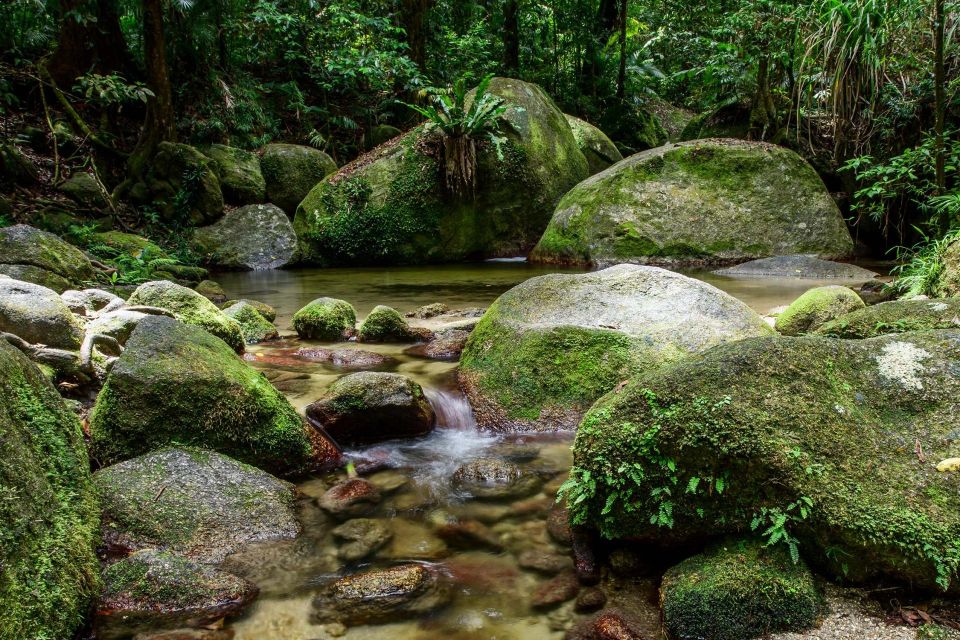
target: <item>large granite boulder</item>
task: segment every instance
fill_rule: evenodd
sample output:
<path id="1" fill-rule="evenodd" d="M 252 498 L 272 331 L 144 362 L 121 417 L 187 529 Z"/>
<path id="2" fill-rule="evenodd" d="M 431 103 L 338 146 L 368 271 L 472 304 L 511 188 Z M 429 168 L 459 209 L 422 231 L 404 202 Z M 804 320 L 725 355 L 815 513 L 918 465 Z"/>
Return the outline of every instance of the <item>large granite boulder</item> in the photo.
<path id="1" fill-rule="evenodd" d="M 258 469 L 211 451 L 185 448 L 165 448 L 102 469 L 94 474 L 93 479 L 102 499 L 104 542 L 117 550 L 163 549 L 204 564 L 215 564 L 249 544 L 295 538 L 302 530 L 296 516 L 294 486 Z"/>
<path id="2" fill-rule="evenodd" d="M 587 161 L 590 176 L 596 174 L 623 159 L 621 152 L 605 133 L 593 125 L 574 116 L 564 114 L 578 147 Z"/>
<path id="3" fill-rule="evenodd" d="M 0 574 L 0 637 L 12 639 L 71 638 L 79 631 L 97 590 L 99 570 L 94 550 L 98 538 L 99 510 L 90 477 L 89 464 L 80 423 L 42 373 L 16 349 L 0 339 L 0 461 Z"/>
<path id="4" fill-rule="evenodd" d="M 319 265 L 425 263 L 489 256 L 513 256 L 526 252 L 539 238 L 559 198 L 588 174 L 587 164 L 565 118 L 547 94 L 536 85 L 505 78 L 493 78 L 488 92 L 504 99 L 510 107 L 501 118 L 504 141 L 498 150 L 490 141 L 480 140 L 477 147 L 477 190 L 473 197 L 459 199 L 449 196 L 443 178 L 443 136 L 433 126 L 423 125 L 367 154 L 316 186 L 298 207 L 294 223 L 303 260 Z"/>
<path id="5" fill-rule="evenodd" d="M 620 265 L 597 272 L 582 274 L 554 274 L 531 279 L 504 293 L 488 310 L 471 335 L 462 354 L 459 374 L 460 382 L 469 397 L 479 424 L 484 428 L 550 430 L 575 428 L 581 416 L 597 398 L 628 378 L 724 342 L 770 334 L 770 330 L 751 308 L 709 284 L 658 268 Z"/>
<path id="6" fill-rule="evenodd" d="M 851 264 L 824 260 L 808 255 L 785 255 L 753 260 L 733 266 L 719 269 L 713 273 L 733 277 L 756 278 L 841 279 L 860 281 L 869 281 L 877 276 L 876 272 Z"/>
<path id="7" fill-rule="evenodd" d="M 212 160 L 212 167 L 219 180 L 224 199 L 228 204 L 245 205 L 263 203 L 266 198 L 266 183 L 260 167 L 260 159 L 256 154 L 237 148 L 219 144 L 212 144 L 201 149 L 203 154 Z"/>
<path id="8" fill-rule="evenodd" d="M 17 279 L 33 282 L 52 289 L 60 293 L 74 286 L 93 279 L 94 270 L 89 259 L 78 249 L 67 243 L 55 235 L 23 224 L 0 229 L 0 273 L 5 274 Z"/>
<path id="9" fill-rule="evenodd" d="M 166 317 L 151 316 L 140 320 L 126 344 L 126 349 L 111 370 L 98 397 L 90 419 L 93 454 L 103 464 L 110 464 L 171 444 L 190 445 L 215 450 L 277 473 L 297 473 L 313 466 L 313 449 L 308 428 L 290 404 L 264 377 L 235 354 L 225 343 L 200 329 Z"/>
<path id="10" fill-rule="evenodd" d="M 224 341 L 236 351 L 244 351 L 244 340 L 240 324 L 235 320 L 227 316 L 213 303 L 198 292 L 169 281 L 152 281 L 141 285 L 129 296 L 128 303 L 135 306 L 139 305 L 156 307 L 172 312 L 177 319 L 187 324 L 199 327 Z"/>
<path id="11" fill-rule="evenodd" d="M 71 350 L 79 350 L 84 334 L 84 330 L 81 324 L 55 291 L 39 285 L 3 277 L 0 281 L 0 332 L 12 333 L 31 343 L 42 344 L 55 348 Z"/>
<path id="12" fill-rule="evenodd" d="M 337 170 L 337 166 L 333 159 L 324 152 L 307 146 L 274 143 L 266 146 L 260 160 L 263 176 L 266 182 L 267 199 L 292 217 L 301 201 L 320 181 Z"/>
<path id="13" fill-rule="evenodd" d="M 374 443 L 397 438 L 414 437 L 427 434 L 433 429 L 435 418 L 434 412 L 420 385 L 405 376 L 393 373 L 373 372 L 358 372 L 340 378 L 329 387 L 322 398 L 308 406 L 306 410 L 307 419 L 314 426 L 321 429 L 340 445 L 349 446 Z"/>
<path id="14" fill-rule="evenodd" d="M 860 339 L 907 332 L 941 329 L 960 329 L 960 297 L 928 300 L 918 299 L 890 301 L 855 310 L 840 316 L 818 328 L 816 333 L 826 336 L 850 339 Z"/>
<path id="15" fill-rule="evenodd" d="M 229 269 L 259 270 L 280 268 L 291 264 L 296 250 L 297 242 L 291 222 L 283 210 L 273 204 L 253 204 L 232 210 L 215 224 L 195 230 L 192 239 L 193 248 L 210 264 Z"/>
<path id="16" fill-rule="evenodd" d="M 907 333 L 864 340 L 764 337 L 722 345 L 664 368 L 636 376 L 625 387 L 595 403 L 577 431 L 571 480 L 565 494 L 574 521 L 598 529 L 605 536 L 676 546 L 756 529 L 781 544 L 797 544 L 807 560 L 826 572 L 854 582 L 889 577 L 923 589 L 954 587 L 960 557 L 956 542 L 960 533 L 960 474 L 936 470 L 939 462 L 956 455 L 956 435 L 960 426 L 960 330 Z M 621 474 L 616 469 L 636 469 L 637 473 Z"/>
<path id="17" fill-rule="evenodd" d="M 729 140 L 703 140 L 670 145 L 639 153 L 580 183 L 563 197 L 531 257 L 538 262 L 601 265 L 623 262 L 650 263 L 676 263 L 737 261 L 782 254 L 810 253 L 825 258 L 843 258 L 853 252 L 853 242 L 838 208 L 815 170 L 793 151 L 768 144 Z"/>

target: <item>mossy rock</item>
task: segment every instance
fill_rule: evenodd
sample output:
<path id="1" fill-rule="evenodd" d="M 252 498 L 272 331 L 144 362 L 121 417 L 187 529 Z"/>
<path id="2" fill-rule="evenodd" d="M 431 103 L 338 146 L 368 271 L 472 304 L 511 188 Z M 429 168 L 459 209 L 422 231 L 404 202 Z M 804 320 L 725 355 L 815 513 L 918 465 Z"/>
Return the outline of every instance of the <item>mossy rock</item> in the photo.
<path id="1" fill-rule="evenodd" d="M 214 170 L 218 177 L 225 202 L 236 205 L 243 205 L 263 203 L 266 198 L 266 183 L 260 167 L 260 159 L 256 154 L 237 148 L 219 144 L 212 144 L 199 150 L 212 161 Z"/>
<path id="2" fill-rule="evenodd" d="M 165 317 L 141 318 L 127 342 L 125 350 L 107 377 L 90 418 L 93 453 L 102 464 L 118 462 L 157 448 L 175 443 L 212 449 L 277 473 L 292 474 L 311 468 L 313 453 L 312 444 L 303 421 L 286 399 L 262 375 L 239 358 L 225 343 L 199 328 Z"/>
<path id="3" fill-rule="evenodd" d="M 39 180 L 38 171 L 30 159 L 14 145 L 5 142 L 0 144 L 0 190 L 5 191 L 13 190 L 17 186 L 30 186 L 36 184 Z"/>
<path id="4" fill-rule="evenodd" d="M 352 335 L 356 322 L 356 313 L 352 305 L 345 301 L 326 297 L 322 297 L 314 300 L 296 312 L 292 320 L 294 330 L 303 338 L 327 341 L 340 341 Z"/>
<path id="5" fill-rule="evenodd" d="M 806 559 L 829 574 L 857 582 L 886 577 L 928 590 L 953 582 L 960 562 L 956 541 L 960 535 L 960 474 L 936 472 L 936 462 L 958 455 L 960 331 L 925 331 L 861 340 L 837 340 L 811 336 L 754 338 L 719 346 L 659 370 L 636 376 L 625 387 L 600 399 L 585 417 L 577 433 L 568 499 L 574 520 L 598 529 L 607 538 L 628 538 L 675 546 L 771 526 L 780 519 Z M 626 477 L 616 469 L 637 469 Z"/>
<path id="6" fill-rule="evenodd" d="M 130 305 L 142 305 L 158 307 L 171 312 L 182 322 L 199 327 L 220 338 L 236 351 L 242 352 L 244 348 L 244 341 L 241 328 L 238 322 L 224 315 L 216 305 L 198 292 L 168 281 L 154 281 L 140 285 L 127 300 Z"/>
<path id="7" fill-rule="evenodd" d="M 480 426 L 487 428 L 549 430 L 574 429 L 582 415 L 596 399 L 626 379 L 726 341 L 771 334 L 762 319 L 746 305 L 709 284 L 655 267 L 621 265 L 601 271 L 583 274 L 556 274 L 532 278 L 505 293 L 490 307 L 472 333 L 460 358 L 459 381 L 468 395 Z"/>
<path id="8" fill-rule="evenodd" d="M 815 626 L 824 608 L 824 600 L 813 575 L 801 559 L 794 563 L 784 548 L 764 546 L 763 542 L 730 540 L 682 562 L 665 573 L 660 588 L 664 624 L 671 638 L 678 640 L 747 640 L 778 632 L 801 631 Z"/>
<path id="9" fill-rule="evenodd" d="M 377 305 L 364 320 L 359 329 L 357 336 L 358 342 L 409 342 L 417 339 L 417 334 L 399 312 L 392 308 L 384 305 Z"/>
<path id="10" fill-rule="evenodd" d="M 793 151 L 773 145 L 729 140 L 702 140 L 657 148 L 631 156 L 609 170 L 585 180 L 565 195 L 531 256 L 533 261 L 583 265 L 603 265 L 623 262 L 671 264 L 733 262 L 774 255 L 810 253 L 825 258 L 843 258 L 853 251 L 853 242 L 839 210 L 815 170 Z"/>
<path id="11" fill-rule="evenodd" d="M 384 124 L 380 124 L 370 128 L 363 138 L 363 145 L 365 150 L 370 150 L 395 138 L 403 134 L 402 130 L 393 126 Z"/>
<path id="12" fill-rule="evenodd" d="M 668 133 L 659 120 L 651 111 L 642 106 L 631 101 L 614 99 L 605 107 L 600 118 L 600 126 L 619 146 L 625 153 L 633 153 L 659 147 L 668 141 Z"/>
<path id="13" fill-rule="evenodd" d="M 747 138 L 750 128 L 750 105 L 734 100 L 721 105 L 710 111 L 705 112 L 690 119 L 680 133 L 679 140 L 687 141 L 710 138 L 728 138 L 743 139 Z"/>
<path id="14" fill-rule="evenodd" d="M 821 326 L 816 332 L 820 335 L 838 338 L 859 339 L 916 331 L 960 328 L 960 298 L 946 298 L 931 300 L 897 300 L 882 303 L 851 312 Z"/>
<path id="15" fill-rule="evenodd" d="M 573 134 L 579 149 L 586 159 L 588 164 L 589 174 L 594 175 L 623 159 L 622 155 L 616 146 L 603 131 L 591 124 L 574 116 L 564 114 Z"/>
<path id="16" fill-rule="evenodd" d="M 94 278 L 94 269 L 88 258 L 79 250 L 55 235 L 23 224 L 0 229 L 0 264 L 13 265 L 27 265 L 48 271 L 76 285 Z"/>
<path id="17" fill-rule="evenodd" d="M 812 332 L 824 324 L 845 314 L 865 308 L 865 303 L 855 292 L 844 286 L 833 285 L 810 289 L 789 305 L 776 319 L 776 330 L 784 335 L 794 336 Z"/>
<path id="18" fill-rule="evenodd" d="M 223 288 L 218 282 L 211 280 L 203 280 L 194 287 L 194 291 L 202 296 L 216 305 L 223 304 L 227 299 L 227 295 Z"/>
<path id="19" fill-rule="evenodd" d="M 293 485 L 258 469 L 211 451 L 181 447 L 161 449 L 102 469 L 92 477 L 102 500 L 104 543 L 116 549 L 135 550 L 154 548 L 165 550 L 204 564 L 216 564 L 249 544 L 296 538 L 301 529 L 296 514 Z"/>
<path id="20" fill-rule="evenodd" d="M 251 304 L 240 301 L 223 310 L 225 315 L 235 320 L 240 324 L 242 333 L 246 344 L 255 344 L 275 338 L 279 335 L 276 328 L 271 322 L 267 320 L 261 312 Z"/>
<path id="21" fill-rule="evenodd" d="M 84 327 L 55 291 L 42 286 L 27 282 L 5 278 L 0 280 L 0 331 L 13 334 L 30 343 L 41 344 L 58 349 L 79 351 L 84 335 Z"/>
<path id="22" fill-rule="evenodd" d="M 7 276 L 13 279 L 38 285 L 58 293 L 62 293 L 72 288 L 75 285 L 69 280 L 53 272 L 33 265 L 13 264 L 0 264 L 0 274 Z"/>
<path id="23" fill-rule="evenodd" d="M 260 301 L 247 299 L 241 299 L 239 300 L 229 300 L 222 304 L 220 308 L 225 309 L 238 303 L 244 303 L 253 307 L 269 322 L 273 323 L 277 317 L 277 311 L 270 305 Z"/>
<path id="24" fill-rule="evenodd" d="M 280 268 L 290 265 L 293 261 L 297 246 L 297 240 L 290 220 L 281 208 L 271 204 L 254 204 L 232 210 L 215 224 L 197 229 L 192 236 L 191 242 L 196 252 L 202 256 L 207 263 L 228 269 L 257 270 Z"/>
<path id="25" fill-rule="evenodd" d="M 161 142 L 153 159 L 148 173 L 146 186 L 148 197 L 159 209 L 162 216 L 169 221 L 188 221 L 195 225 L 209 224 L 223 215 L 224 202 L 220 184 L 212 161 L 195 148 L 186 144 Z"/>
<path id="26" fill-rule="evenodd" d="M 960 296 L 960 238 L 949 245 L 944 254 L 942 268 L 934 293 L 939 297 L 951 297 Z"/>
<path id="27" fill-rule="evenodd" d="M 94 210 L 108 208 L 107 200 L 96 179 L 90 172 L 77 172 L 58 187 L 60 191 L 81 206 Z"/>
<path id="28" fill-rule="evenodd" d="M 443 179 L 443 137 L 435 127 L 424 125 L 368 153 L 316 186 L 298 207 L 294 223 L 302 260 L 319 265 L 420 264 L 484 257 L 521 255 L 530 249 L 545 228 L 554 207 L 564 193 L 588 175 L 587 163 L 563 114 L 539 86 L 506 78 L 493 78 L 488 92 L 504 99 L 510 108 L 501 116 L 501 129 L 506 140 L 498 149 L 484 137 L 477 141 L 477 188 L 474 197 L 456 198 L 449 195 Z"/>
<path id="29" fill-rule="evenodd" d="M 234 617 L 253 601 L 259 591 L 256 585 L 244 579 L 168 552 L 149 549 L 137 552 L 108 566 L 103 572 L 103 589 L 97 607 L 96 625 L 99 636 L 112 637 L 111 628 L 116 627 L 118 632 L 128 634 L 132 631 L 152 631 L 213 623 L 225 617 Z"/>
<path id="30" fill-rule="evenodd" d="M 269 144 L 264 149 L 260 162 L 263 175 L 265 179 L 268 201 L 284 210 L 289 216 L 293 216 L 304 197 L 321 181 L 327 176 L 337 171 L 337 165 L 329 155 L 322 151 L 306 146 L 290 144 Z"/>
<path id="31" fill-rule="evenodd" d="M 139 235 L 117 231 L 109 231 L 92 234 L 92 246 L 102 245 L 115 252 L 125 254 L 146 261 L 157 259 L 169 259 L 167 252 L 150 240 Z"/>
<path id="32" fill-rule="evenodd" d="M 80 423 L 39 369 L 10 344 L 0 340 L 0 460 L 0 595 L 0 637 L 7 639 L 70 639 L 79 631 L 99 586 L 99 566 L 93 550 L 98 541 L 99 509 L 90 478 L 89 464 Z"/>

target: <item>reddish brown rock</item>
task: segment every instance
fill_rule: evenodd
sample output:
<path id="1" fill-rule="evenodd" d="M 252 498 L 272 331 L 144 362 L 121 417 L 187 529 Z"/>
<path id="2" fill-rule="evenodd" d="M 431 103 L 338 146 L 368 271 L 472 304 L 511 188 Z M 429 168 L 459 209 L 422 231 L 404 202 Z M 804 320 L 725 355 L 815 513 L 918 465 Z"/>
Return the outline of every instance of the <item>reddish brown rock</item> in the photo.
<path id="1" fill-rule="evenodd" d="M 569 513 L 565 506 L 558 504 L 554 504 L 547 518 L 547 530 L 551 538 L 559 544 L 566 546 L 572 545 L 573 541 L 573 533 L 569 521 Z"/>
<path id="2" fill-rule="evenodd" d="M 488 527 L 475 520 L 468 520 L 450 523 L 437 528 L 436 535 L 452 547 L 464 549 L 484 549 L 498 552 L 503 550 L 503 546 L 498 535 Z"/>
<path id="3" fill-rule="evenodd" d="M 594 535 L 583 527 L 574 527 L 573 531 L 572 544 L 576 574 L 580 582 L 585 585 L 596 585 L 600 580 L 600 567 L 594 551 Z"/>
<path id="4" fill-rule="evenodd" d="M 576 597 L 580 587 L 576 573 L 568 572 L 559 575 L 540 585 L 534 593 L 530 605 L 537 610 L 545 610 L 553 608 Z"/>
<path id="5" fill-rule="evenodd" d="M 318 362 L 327 363 L 346 369 L 372 369 L 396 362 L 394 357 L 387 355 L 365 350 L 344 348 L 340 349 L 310 348 L 304 347 L 293 352 L 294 357 L 311 362 Z"/>
<path id="6" fill-rule="evenodd" d="M 333 486 L 318 499 L 319 506 L 335 517 L 343 519 L 363 516 L 374 510 L 381 500 L 380 492 L 373 484 L 363 479 L 356 478 L 343 481 Z"/>

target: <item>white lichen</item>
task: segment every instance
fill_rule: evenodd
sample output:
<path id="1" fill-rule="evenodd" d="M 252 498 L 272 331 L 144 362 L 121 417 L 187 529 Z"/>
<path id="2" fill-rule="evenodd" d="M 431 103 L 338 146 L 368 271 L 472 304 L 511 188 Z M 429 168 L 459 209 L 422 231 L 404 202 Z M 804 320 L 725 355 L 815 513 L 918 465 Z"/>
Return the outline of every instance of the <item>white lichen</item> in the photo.
<path id="1" fill-rule="evenodd" d="M 918 374 L 925 370 L 921 361 L 931 356 L 928 352 L 908 342 L 893 342 L 883 347 L 883 353 L 875 358 L 879 368 L 880 376 L 899 383 L 907 389 L 921 390 L 923 386 Z"/>

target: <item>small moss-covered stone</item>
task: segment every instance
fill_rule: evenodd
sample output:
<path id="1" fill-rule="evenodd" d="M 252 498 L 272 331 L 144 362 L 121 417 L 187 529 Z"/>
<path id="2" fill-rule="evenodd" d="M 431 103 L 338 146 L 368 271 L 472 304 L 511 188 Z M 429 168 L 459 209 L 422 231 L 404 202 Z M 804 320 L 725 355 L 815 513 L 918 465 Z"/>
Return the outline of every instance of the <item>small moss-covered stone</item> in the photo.
<path id="1" fill-rule="evenodd" d="M 934 288 L 934 293 L 939 297 L 953 297 L 960 296 L 960 238 L 951 243 L 944 252 L 942 269 L 937 283 Z"/>
<path id="2" fill-rule="evenodd" d="M 72 199 L 80 205 L 92 209 L 99 209 L 108 207 L 107 201 L 101 188 L 94 176 L 90 173 L 86 172 L 78 172 L 65 181 L 59 188 L 60 191 Z"/>
<path id="3" fill-rule="evenodd" d="M 701 140 L 656 148 L 627 158 L 612 168 L 581 182 L 564 196 L 530 258 L 539 262 L 602 265 L 621 262 L 662 263 L 730 262 L 783 254 L 816 254 L 825 258 L 843 258 L 853 251 L 853 242 L 839 210 L 816 171 L 793 151 L 770 144 L 729 140 Z"/>
<path id="4" fill-rule="evenodd" d="M 117 231 L 109 231 L 92 234 L 92 245 L 102 245 L 111 249 L 145 261 L 170 257 L 165 251 L 153 242 L 144 237 L 133 234 Z"/>
<path id="5" fill-rule="evenodd" d="M 596 174 L 623 159 L 622 154 L 604 132 L 590 123 L 570 115 L 565 114 L 579 149 L 587 161 L 590 175 Z"/>
<path id="6" fill-rule="evenodd" d="M 326 297 L 322 297 L 314 300 L 296 312 L 292 320 L 294 330 L 303 338 L 327 341 L 338 341 L 350 336 L 353 332 L 356 324 L 356 313 L 352 305 L 345 301 Z"/>
<path id="7" fill-rule="evenodd" d="M 15 348 L 0 339 L 0 517 L 0 637 L 7 639 L 50 639 L 71 638 L 79 630 L 99 585 L 99 568 L 94 551 L 99 525 L 99 508 L 90 478 L 89 464 L 80 423 L 39 369 Z"/>
<path id="8" fill-rule="evenodd" d="M 881 303 L 842 315 L 820 327 L 815 333 L 821 335 L 839 338 L 858 339 L 915 331 L 960 328 L 960 297 L 928 300 L 897 300 Z"/>
<path id="9" fill-rule="evenodd" d="M 408 342 L 416 339 L 418 334 L 414 331 L 400 313 L 393 308 L 382 305 L 377 305 L 364 320 L 359 329 L 357 338 L 359 342 Z"/>
<path id="10" fill-rule="evenodd" d="M 171 282 L 163 281 L 155 281 L 141 284 L 128 299 L 129 305 L 142 305 L 158 307 L 170 311 L 180 320 L 188 324 L 197 326 L 220 338 L 236 351 L 243 351 L 244 343 L 241 327 L 237 321 L 224 315 L 210 300 L 195 291 Z"/>
<path id="11" fill-rule="evenodd" d="M 269 144 L 264 149 L 260 162 L 265 181 L 268 201 L 279 207 L 292 217 L 301 201 L 320 181 L 337 170 L 337 165 L 329 155 L 322 151 L 307 146 L 288 144 Z"/>
<path id="12" fill-rule="evenodd" d="M 276 310 L 271 306 L 261 301 L 246 299 L 242 299 L 238 300 L 229 300 L 222 304 L 220 308 L 225 309 L 238 303 L 244 303 L 253 307 L 268 321 L 272 323 L 276 320 L 277 314 Z"/>
<path id="13" fill-rule="evenodd" d="M 507 430 L 573 430 L 591 403 L 625 379 L 723 342 L 771 333 L 760 317 L 746 305 L 710 285 L 660 268 L 621 265 L 589 274 L 557 274 L 533 278 L 505 293 L 491 306 L 469 338 L 460 360 L 459 377 L 481 427 Z"/>
<path id="14" fill-rule="evenodd" d="M 91 415 L 91 435 L 94 454 L 101 463 L 110 464 L 173 443 L 203 447 L 225 453 L 243 461 L 280 473 L 295 473 L 311 467 L 313 452 L 306 426 L 288 401 L 279 394 L 263 375 L 245 363 L 221 341 L 202 330 L 170 318 L 152 316 L 140 320 L 127 342 L 126 349 L 109 374 Z"/>
<path id="15" fill-rule="evenodd" d="M 28 265 L 49 271 L 74 284 L 92 280 L 94 271 L 89 259 L 79 250 L 53 234 L 22 224 L 0 229 L 0 263 L 10 265 Z"/>
<path id="16" fill-rule="evenodd" d="M 225 201 L 235 205 L 244 205 L 262 203 L 266 198 L 266 184 L 261 170 L 259 157 L 253 153 L 237 148 L 219 144 L 212 144 L 201 149 L 202 153 L 213 161 L 213 168 L 218 177 Z"/>
<path id="17" fill-rule="evenodd" d="M 226 302 L 227 298 L 225 291 L 218 282 L 211 280 L 204 280 L 197 284 L 193 291 L 195 291 L 212 302 L 216 305 Z"/>
<path id="18" fill-rule="evenodd" d="M 276 327 L 262 315 L 258 309 L 245 302 L 238 302 L 224 310 L 225 315 L 237 321 L 240 325 L 244 339 L 247 344 L 256 344 L 268 340 L 276 338 L 278 334 Z"/>
<path id="19" fill-rule="evenodd" d="M 211 451 L 188 448 L 165 448 L 101 469 L 93 477 L 103 505 L 103 534 L 105 543 L 116 548 L 133 550 L 159 548 L 205 564 L 217 564 L 247 544 L 295 538 L 300 531 L 295 509 L 294 486 L 258 469 Z"/>
<path id="20" fill-rule="evenodd" d="M 661 599 L 664 624 L 671 637 L 677 640 L 747 640 L 776 632 L 801 631 L 815 626 L 823 608 L 823 599 L 813 575 L 802 560 L 794 563 L 783 547 L 766 547 L 762 542 L 732 540 L 686 560 L 666 572 L 661 585 Z"/>
<path id="21" fill-rule="evenodd" d="M 783 335 L 794 336 L 812 332 L 825 323 L 835 319 L 844 314 L 865 308 L 865 304 L 861 298 L 849 288 L 835 285 L 814 288 L 804 293 L 786 308 L 776 319 L 776 329 Z"/>
<path id="22" fill-rule="evenodd" d="M 865 340 L 840 340 L 818 337 L 761 337 L 719 346 L 656 371 L 638 375 L 623 388 L 600 399 L 581 422 L 574 448 L 574 467 L 566 496 L 575 520 L 599 529 L 605 537 L 644 540 L 667 546 L 687 544 L 720 535 L 750 531 L 756 517 L 759 527 L 770 527 L 782 517 L 787 533 L 797 539 L 804 556 L 819 568 L 854 582 L 884 577 L 931 589 L 955 585 L 960 556 L 955 542 L 960 534 L 960 475 L 937 473 L 935 463 L 957 454 L 955 435 L 960 426 L 957 398 L 960 393 L 960 330 L 909 332 Z M 625 477 L 614 472 L 622 468 L 637 468 L 639 473 Z M 680 487 L 665 498 L 659 487 Z"/>

